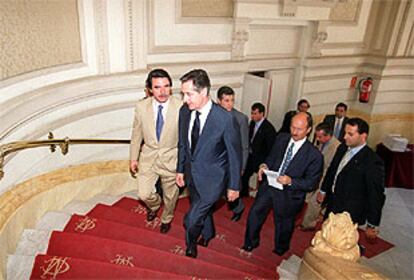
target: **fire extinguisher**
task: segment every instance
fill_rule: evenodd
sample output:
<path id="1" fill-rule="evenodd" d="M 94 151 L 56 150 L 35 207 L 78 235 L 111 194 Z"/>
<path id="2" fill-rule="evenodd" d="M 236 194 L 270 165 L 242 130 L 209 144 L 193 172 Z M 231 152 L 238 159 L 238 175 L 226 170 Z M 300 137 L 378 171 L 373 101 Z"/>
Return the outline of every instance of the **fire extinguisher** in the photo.
<path id="1" fill-rule="evenodd" d="M 367 77 L 360 80 L 357 87 L 359 94 L 359 101 L 362 103 L 368 103 L 369 101 L 370 95 L 372 91 L 373 84 L 373 80 L 371 77 Z"/>

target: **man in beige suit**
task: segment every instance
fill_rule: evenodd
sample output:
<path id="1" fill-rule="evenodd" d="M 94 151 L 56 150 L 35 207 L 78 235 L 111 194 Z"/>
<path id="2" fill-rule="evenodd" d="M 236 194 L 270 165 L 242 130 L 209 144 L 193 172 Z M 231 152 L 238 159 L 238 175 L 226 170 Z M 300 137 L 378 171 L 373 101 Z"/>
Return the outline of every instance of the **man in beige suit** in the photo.
<path id="1" fill-rule="evenodd" d="M 161 222 L 160 233 L 167 233 L 170 229 L 179 192 L 179 190 L 175 183 L 177 159 L 178 129 L 178 118 L 179 110 L 183 102 L 171 95 L 172 81 L 170 76 L 165 70 L 159 69 L 155 69 L 150 72 L 146 82 L 147 88 L 150 92 L 149 97 L 139 101 L 136 106 L 131 140 L 130 153 L 130 170 L 131 174 L 136 175 L 138 183 L 138 198 L 146 204 L 147 208 L 147 221 L 155 220 L 162 201 L 164 202 L 164 208 L 161 218 Z M 160 179 L 163 193 L 162 198 L 156 191 L 155 185 L 158 179 Z"/>
<path id="2" fill-rule="evenodd" d="M 321 206 L 316 200 L 317 195 L 320 189 L 320 185 L 333 158 L 337 149 L 337 147 L 342 143 L 333 136 L 333 130 L 330 124 L 325 123 L 321 123 L 316 126 L 315 133 L 315 137 L 319 144 L 317 146 L 323 155 L 324 161 L 323 175 L 318 186 L 318 189 L 308 194 L 306 200 L 307 204 L 307 208 L 302 222 L 300 228 L 305 231 L 308 230 L 314 230 L 320 214 L 321 210 Z"/>

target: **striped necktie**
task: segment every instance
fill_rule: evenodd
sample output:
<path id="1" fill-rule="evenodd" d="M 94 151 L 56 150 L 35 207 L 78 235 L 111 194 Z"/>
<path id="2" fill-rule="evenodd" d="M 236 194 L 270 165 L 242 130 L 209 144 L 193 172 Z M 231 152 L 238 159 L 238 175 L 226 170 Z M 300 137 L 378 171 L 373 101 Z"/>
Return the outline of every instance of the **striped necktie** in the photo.
<path id="1" fill-rule="evenodd" d="M 280 176 L 286 175 L 285 174 L 285 172 L 289 165 L 291 160 L 292 160 L 293 151 L 294 143 L 291 143 L 291 144 L 288 149 L 286 155 L 285 159 L 280 170 Z"/>

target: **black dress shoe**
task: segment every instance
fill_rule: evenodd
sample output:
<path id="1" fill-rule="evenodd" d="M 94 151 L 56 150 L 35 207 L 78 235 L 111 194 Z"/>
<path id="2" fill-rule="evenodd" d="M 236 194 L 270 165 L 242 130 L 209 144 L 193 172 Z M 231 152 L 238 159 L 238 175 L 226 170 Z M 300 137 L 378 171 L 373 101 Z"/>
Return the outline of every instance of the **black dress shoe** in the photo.
<path id="1" fill-rule="evenodd" d="M 252 250 L 258 247 L 258 245 L 256 246 L 248 246 L 244 245 L 240 248 L 247 252 L 249 252 L 254 251 Z"/>
<path id="2" fill-rule="evenodd" d="M 157 216 L 157 211 L 153 211 L 149 209 L 147 211 L 147 221 L 149 222 L 154 220 Z"/>
<path id="3" fill-rule="evenodd" d="M 204 247 L 208 247 L 208 245 L 211 239 L 205 239 L 202 237 L 198 240 L 198 244 Z"/>
<path id="4" fill-rule="evenodd" d="M 187 248 L 185 254 L 187 257 L 196 258 L 197 258 L 197 248 L 195 247 L 193 248 Z"/>
<path id="5" fill-rule="evenodd" d="M 286 249 L 273 249 L 275 250 L 271 251 L 279 256 L 282 256 L 283 255 L 290 249 L 288 248 Z"/>
<path id="6" fill-rule="evenodd" d="M 160 233 L 165 234 L 169 231 L 171 227 L 171 223 L 161 223 L 160 229 Z"/>
<path id="7" fill-rule="evenodd" d="M 231 221 L 237 222 L 238 221 L 239 221 L 241 217 L 243 212 L 239 213 L 234 213 L 232 217 L 231 216 Z"/>

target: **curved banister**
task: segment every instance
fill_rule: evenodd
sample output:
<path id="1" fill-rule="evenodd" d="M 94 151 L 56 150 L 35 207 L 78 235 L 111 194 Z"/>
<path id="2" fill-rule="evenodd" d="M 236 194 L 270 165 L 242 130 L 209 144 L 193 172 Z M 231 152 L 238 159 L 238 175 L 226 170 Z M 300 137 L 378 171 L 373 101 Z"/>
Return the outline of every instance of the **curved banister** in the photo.
<path id="1" fill-rule="evenodd" d="M 63 155 L 67 154 L 69 150 L 69 145 L 88 144 L 130 144 L 130 140 L 122 139 L 71 139 L 67 137 L 60 139 L 54 139 L 53 134 L 49 131 L 48 140 L 26 141 L 19 141 L 11 142 L 6 144 L 0 145 L 0 181 L 4 175 L 3 166 L 5 157 L 10 154 L 19 151 L 27 149 L 50 146 L 51 153 L 56 151 L 56 146 L 59 146 Z"/>

